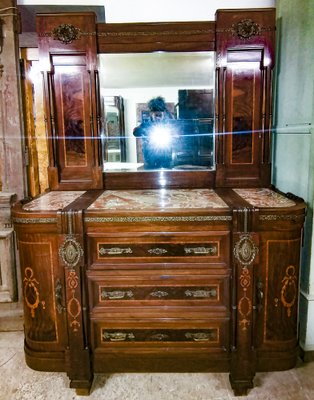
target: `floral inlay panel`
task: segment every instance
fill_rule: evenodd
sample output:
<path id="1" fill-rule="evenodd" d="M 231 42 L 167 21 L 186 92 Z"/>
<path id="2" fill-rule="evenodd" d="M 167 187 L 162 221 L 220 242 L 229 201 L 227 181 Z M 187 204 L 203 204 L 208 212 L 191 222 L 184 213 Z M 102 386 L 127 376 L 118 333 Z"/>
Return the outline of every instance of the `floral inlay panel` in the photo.
<path id="1" fill-rule="evenodd" d="M 189 208 L 187 209 L 204 208 L 228 208 L 227 204 L 212 190 L 206 189 L 184 189 L 174 190 L 160 189 L 158 190 L 151 190 L 105 191 L 89 208 L 89 210 L 105 209 L 126 210 L 126 209 L 133 210 L 164 209 Z"/>
<path id="2" fill-rule="evenodd" d="M 255 207 L 262 208 L 274 208 L 287 207 L 291 207 L 296 205 L 296 203 L 290 199 L 289 199 L 278 193 L 267 188 L 253 188 L 251 189 L 233 189 L 237 194 L 250 204 Z"/>
<path id="3" fill-rule="evenodd" d="M 74 201 L 84 193 L 84 191 L 53 191 L 55 192 L 50 192 L 24 205 L 23 209 L 27 211 L 56 211 L 62 209 Z"/>

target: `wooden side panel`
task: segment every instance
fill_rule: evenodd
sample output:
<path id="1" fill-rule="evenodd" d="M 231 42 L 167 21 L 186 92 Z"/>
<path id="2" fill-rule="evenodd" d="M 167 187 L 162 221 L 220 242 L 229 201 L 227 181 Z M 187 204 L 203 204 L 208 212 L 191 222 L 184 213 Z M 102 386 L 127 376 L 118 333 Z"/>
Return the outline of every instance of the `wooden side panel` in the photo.
<path id="1" fill-rule="evenodd" d="M 217 168 L 216 187 L 254 187 L 270 185 L 270 141 L 271 119 L 271 99 L 272 71 L 274 63 L 274 45 L 275 9 L 266 9 L 262 10 L 240 10 L 235 12 L 217 11 L 216 39 L 216 134 Z"/>
<path id="2" fill-rule="evenodd" d="M 99 153 L 100 149 L 98 132 L 99 126 L 99 108 L 96 100 L 98 91 L 96 31 L 95 15 L 91 13 L 84 13 L 80 14 L 70 13 L 69 14 L 45 15 L 44 14 L 37 16 L 37 30 L 39 37 L 39 51 L 40 67 L 44 77 L 44 88 L 46 123 L 46 128 L 49 147 L 49 187 L 54 190 L 68 190 L 98 188 L 102 188 L 102 174 Z"/>
<path id="3" fill-rule="evenodd" d="M 24 121 L 25 133 L 25 142 L 26 146 L 25 151 L 27 158 L 26 163 L 28 182 L 29 196 L 34 197 L 41 193 L 45 192 L 48 188 L 48 147 L 45 129 L 43 98 L 43 84 L 41 75 L 39 71 L 38 48 L 21 48 L 21 57 L 23 64 L 22 83 L 21 87 L 22 91 L 22 100 Z"/>

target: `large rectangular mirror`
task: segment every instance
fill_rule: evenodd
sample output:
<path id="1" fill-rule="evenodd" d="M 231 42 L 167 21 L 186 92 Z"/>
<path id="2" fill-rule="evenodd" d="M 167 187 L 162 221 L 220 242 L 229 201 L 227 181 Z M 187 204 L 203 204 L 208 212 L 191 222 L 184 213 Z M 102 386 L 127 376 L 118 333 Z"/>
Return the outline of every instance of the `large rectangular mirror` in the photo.
<path id="1" fill-rule="evenodd" d="M 103 168 L 105 172 L 168 170 L 206 170 L 213 169 L 215 164 L 214 152 L 214 52 L 208 51 L 199 52 L 166 52 L 107 54 L 99 54 L 99 67 L 102 129 L 101 133 L 103 152 Z"/>

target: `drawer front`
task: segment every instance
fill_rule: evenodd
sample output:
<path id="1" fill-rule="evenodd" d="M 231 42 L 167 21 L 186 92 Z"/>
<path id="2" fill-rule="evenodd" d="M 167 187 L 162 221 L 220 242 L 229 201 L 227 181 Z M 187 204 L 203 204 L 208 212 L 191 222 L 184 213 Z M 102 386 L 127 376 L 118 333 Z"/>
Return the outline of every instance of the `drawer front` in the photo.
<path id="1" fill-rule="evenodd" d="M 213 348 L 221 348 L 226 349 L 228 346 L 228 329 L 229 325 L 228 320 L 211 320 L 204 322 L 190 321 L 190 326 L 186 326 L 186 322 L 180 321 L 175 323 L 153 322 L 150 321 L 145 327 L 145 320 L 135 326 L 122 320 L 118 322 L 113 321 L 104 323 L 103 321 L 93 321 L 92 332 L 93 330 L 93 344 L 94 348 L 112 349 L 121 350 L 126 348 L 131 352 L 137 348 L 142 347 L 153 349 L 157 349 L 164 346 L 168 346 L 171 342 L 172 349 L 185 347 L 194 348 L 200 347 Z"/>
<path id="2" fill-rule="evenodd" d="M 115 237 L 109 236 L 95 237 L 89 236 L 89 250 L 91 263 L 102 264 L 107 262 L 116 263 L 124 263 L 126 260 L 138 262 L 140 260 L 147 262 L 173 262 L 174 259 L 178 262 L 182 261 L 193 260 L 218 263 L 219 262 L 227 262 L 229 251 L 229 234 L 226 232 L 215 235 L 201 233 L 203 234 L 190 233 L 192 234 L 173 234 L 153 235 L 150 233 L 138 235 L 139 234 L 123 234 L 123 237 Z"/>
<path id="3" fill-rule="evenodd" d="M 219 306 L 227 308 L 229 296 L 229 278 L 228 274 L 217 275 L 200 273 L 198 270 L 186 270 L 181 274 L 171 270 L 164 271 L 160 270 L 155 270 L 148 275 L 144 274 L 143 271 L 132 271 L 133 274 L 125 275 L 119 271 L 119 274 L 111 272 L 95 273 L 89 273 L 88 276 L 91 308 L 122 307 L 134 307 L 138 305 L 151 306 L 159 305 L 176 306 L 191 306 L 195 305 L 212 306 Z"/>

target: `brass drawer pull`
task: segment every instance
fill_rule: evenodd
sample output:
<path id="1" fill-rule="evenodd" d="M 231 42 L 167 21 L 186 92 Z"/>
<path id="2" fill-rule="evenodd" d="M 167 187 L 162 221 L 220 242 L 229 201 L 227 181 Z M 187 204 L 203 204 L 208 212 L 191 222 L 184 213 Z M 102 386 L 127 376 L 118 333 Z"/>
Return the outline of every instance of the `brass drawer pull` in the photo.
<path id="1" fill-rule="evenodd" d="M 159 333 L 151 335 L 148 339 L 150 341 L 165 341 L 170 339 L 169 335 L 161 333 Z"/>
<path id="2" fill-rule="evenodd" d="M 133 253 L 131 248 L 117 248 L 119 247 L 109 248 L 107 249 L 102 247 L 102 248 L 99 249 L 99 255 L 116 255 L 127 254 L 131 254 Z"/>
<path id="3" fill-rule="evenodd" d="M 210 341 L 212 337 L 213 336 L 209 333 L 201 332 L 194 333 L 188 332 L 185 335 L 185 336 L 187 339 L 191 339 L 197 342 L 204 341 Z"/>
<path id="4" fill-rule="evenodd" d="M 153 291 L 155 292 L 151 292 L 150 295 L 150 296 L 154 297 L 163 298 L 161 297 L 166 297 L 170 294 L 168 292 L 164 291 Z"/>
<path id="5" fill-rule="evenodd" d="M 117 300 L 127 298 L 129 299 L 133 297 L 134 296 L 132 291 L 120 291 L 114 290 L 116 291 L 110 291 L 102 290 L 101 294 L 101 298 L 104 299 L 113 300 Z"/>
<path id="6" fill-rule="evenodd" d="M 217 254 L 217 250 L 216 246 L 214 247 L 190 247 L 192 248 L 185 247 L 184 250 L 186 254 L 192 254 L 190 253 L 197 255 L 215 255 Z"/>
<path id="7" fill-rule="evenodd" d="M 217 290 L 215 289 L 211 289 L 209 290 L 186 290 L 185 293 L 186 297 L 201 298 L 216 298 L 217 296 Z"/>
<path id="8" fill-rule="evenodd" d="M 133 333 L 115 332 L 111 333 L 105 332 L 103 334 L 103 339 L 105 340 L 109 340 L 113 342 L 123 341 L 130 340 L 134 340 L 135 338 L 134 334 Z"/>
<path id="9" fill-rule="evenodd" d="M 150 249 L 149 248 L 148 253 L 156 255 L 161 255 L 167 253 L 167 250 L 162 248 L 152 248 L 154 249 Z"/>

